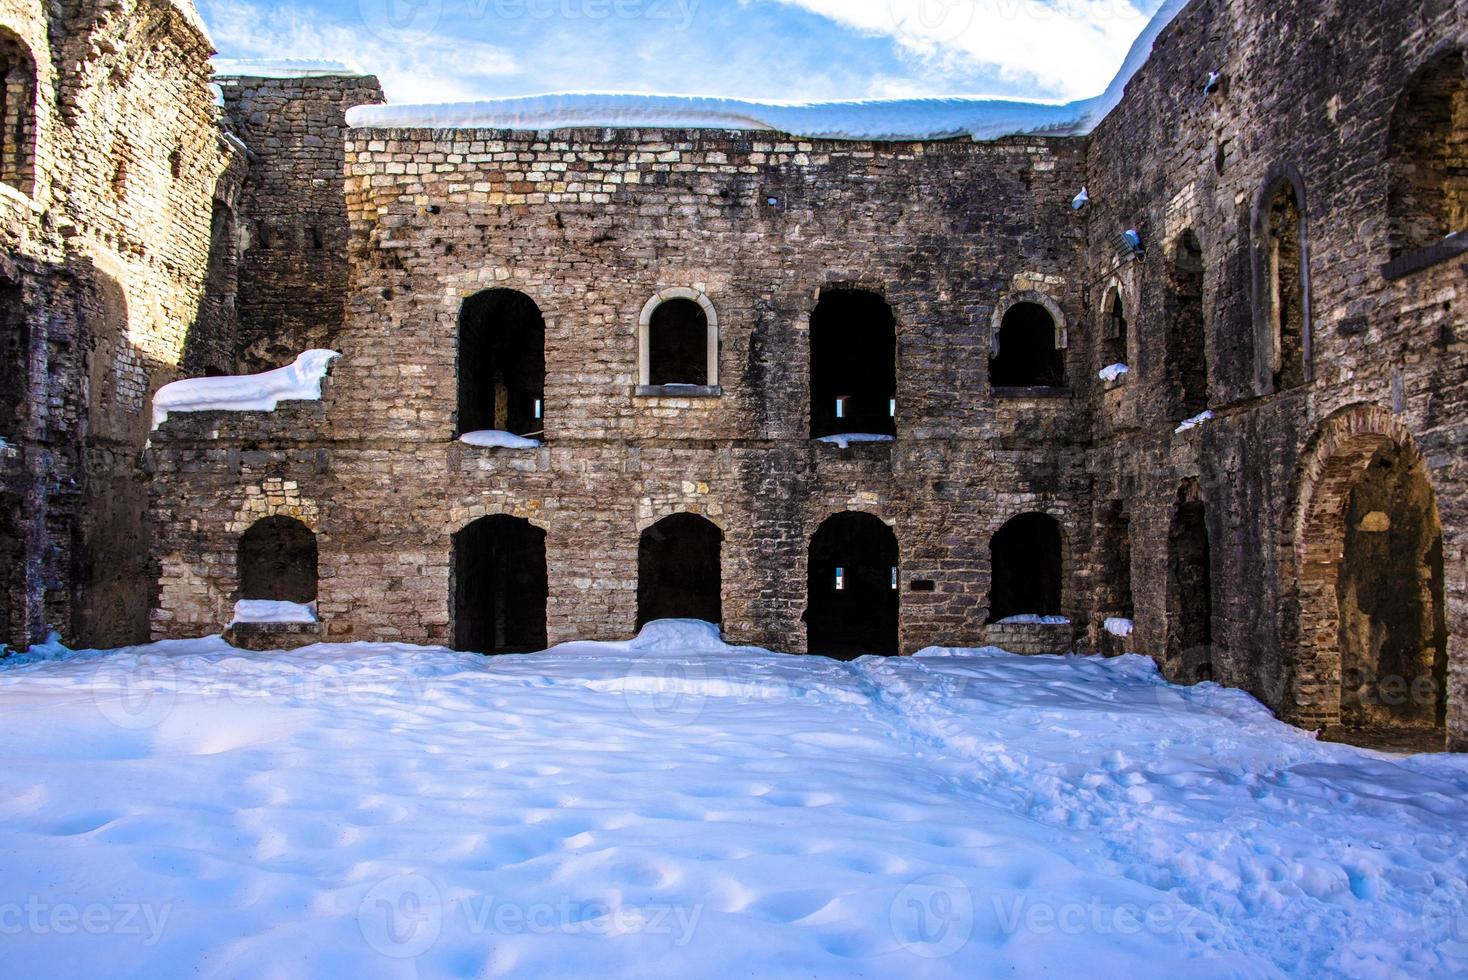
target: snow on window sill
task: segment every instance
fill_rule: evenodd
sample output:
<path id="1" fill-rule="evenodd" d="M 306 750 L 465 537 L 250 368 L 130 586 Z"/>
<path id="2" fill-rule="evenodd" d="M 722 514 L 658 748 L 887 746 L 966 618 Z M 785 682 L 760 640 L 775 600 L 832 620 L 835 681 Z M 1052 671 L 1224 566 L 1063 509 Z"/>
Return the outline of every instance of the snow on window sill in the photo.
<path id="1" fill-rule="evenodd" d="M 722 386 L 713 385 L 665 384 L 663 385 L 639 385 L 634 390 L 634 396 L 641 398 L 715 398 L 723 396 Z"/>
<path id="2" fill-rule="evenodd" d="M 1103 382 L 1112 383 L 1116 383 L 1124 380 L 1130 371 L 1129 366 L 1123 363 L 1109 365 L 1098 372 L 1098 376 Z"/>
<path id="3" fill-rule="evenodd" d="M 235 604 L 233 620 L 227 626 L 232 629 L 241 626 L 254 627 L 313 626 L 319 624 L 315 603 L 300 604 L 287 601 L 267 600 L 240 600 Z"/>
<path id="4" fill-rule="evenodd" d="M 1210 409 L 1198 415 L 1188 419 L 1179 424 L 1175 430 L 1175 434 L 1181 434 L 1197 428 L 1214 419 L 1214 414 Z"/>
<path id="5" fill-rule="evenodd" d="M 1110 617 L 1105 620 L 1103 627 L 1105 632 L 1115 637 L 1124 638 L 1132 636 L 1135 628 L 1133 619 L 1118 617 Z"/>
<path id="6" fill-rule="evenodd" d="M 883 434 L 857 433 L 845 433 L 816 438 L 814 442 L 831 445 L 843 450 L 850 448 L 854 444 L 887 444 L 895 441 L 895 436 Z"/>
<path id="7" fill-rule="evenodd" d="M 1030 614 L 1023 614 L 1009 617 L 996 621 L 991 625 L 1006 626 L 1023 625 L 1021 626 L 1067 626 L 1071 624 L 1069 618 L 1061 616 Z"/>
<path id="8" fill-rule="evenodd" d="M 1067 386 L 1001 386 L 993 388 L 993 396 L 997 399 L 1066 399 L 1071 397 L 1073 391 Z"/>
<path id="9" fill-rule="evenodd" d="M 524 437 L 500 430 L 480 430 L 466 433 L 457 438 L 460 443 L 478 448 L 497 449 L 536 449 L 542 447 L 542 442 L 536 439 Z"/>

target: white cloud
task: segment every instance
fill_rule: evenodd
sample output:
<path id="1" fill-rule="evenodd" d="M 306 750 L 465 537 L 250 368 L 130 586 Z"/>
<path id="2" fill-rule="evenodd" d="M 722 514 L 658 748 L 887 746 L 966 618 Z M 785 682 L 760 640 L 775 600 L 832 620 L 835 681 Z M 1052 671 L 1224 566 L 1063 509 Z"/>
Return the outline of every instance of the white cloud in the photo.
<path id="1" fill-rule="evenodd" d="M 347 24 L 325 20 L 319 13 L 296 7 L 239 0 L 214 0 L 203 5 L 214 43 L 231 57 L 331 59 L 357 64 L 380 78 L 390 101 L 398 103 L 462 101 L 481 97 L 494 78 L 515 73 L 519 68 L 513 56 L 499 46 L 456 37 L 452 43 L 432 43 L 430 38 L 420 38 L 417 43 L 399 43 L 377 36 L 364 24 Z"/>
<path id="2" fill-rule="evenodd" d="M 1128 0 L 774 0 L 809 11 L 854 30 L 889 37 L 911 56 L 952 73 L 988 71 L 1034 89 L 1034 94 L 1069 99 L 1092 97 L 1106 88 L 1149 18 Z"/>

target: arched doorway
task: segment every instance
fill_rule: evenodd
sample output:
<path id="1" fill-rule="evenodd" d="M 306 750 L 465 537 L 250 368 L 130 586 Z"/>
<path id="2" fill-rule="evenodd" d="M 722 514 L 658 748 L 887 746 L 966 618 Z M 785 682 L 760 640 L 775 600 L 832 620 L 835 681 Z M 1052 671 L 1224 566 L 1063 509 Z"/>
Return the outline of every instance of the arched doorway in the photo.
<path id="1" fill-rule="evenodd" d="M 471 523 L 454 535 L 452 570 L 453 617 L 453 645 L 456 650 L 493 654 L 534 652 L 546 649 L 548 582 L 544 531 L 526 520 L 503 515 L 492 515 Z"/>
<path id="2" fill-rule="evenodd" d="M 700 515 L 681 513 L 668 516 L 642 532 L 639 547 L 638 630 L 650 622 L 662 619 L 693 619 L 718 624 L 722 623 L 721 531 L 715 524 Z"/>
<path id="3" fill-rule="evenodd" d="M 1214 679 L 1211 548 L 1206 510 L 1197 480 L 1188 480 L 1178 491 L 1169 531 L 1168 570 L 1168 636 L 1167 665 L 1169 676 L 1176 681 L 1190 684 Z"/>
<path id="4" fill-rule="evenodd" d="M 1351 409 L 1327 422 L 1302 470 L 1301 507 L 1288 576 L 1293 579 L 1292 601 L 1285 604 L 1286 644 L 1294 647 L 1295 713 L 1302 724 L 1318 725 L 1343 739 L 1372 744 L 1400 744 L 1423 748 L 1440 747 L 1446 720 L 1448 636 L 1442 526 L 1425 463 L 1404 430 L 1383 411 L 1373 408 Z"/>
<path id="5" fill-rule="evenodd" d="M 899 653 L 898 541 L 893 530 L 875 515 L 848 511 L 828 518 L 812 537 L 809 550 L 808 574 L 807 651 L 844 660 L 866 654 L 894 656 Z"/>
<path id="6" fill-rule="evenodd" d="M 991 540 L 991 576 L 988 623 L 997 623 L 1012 617 L 1025 615 L 1058 616 L 1062 610 L 1062 588 L 1063 544 L 1060 526 L 1054 518 L 1042 513 L 1027 513 L 1013 518 L 995 532 Z"/>
<path id="7" fill-rule="evenodd" d="M 458 435 L 478 431 L 504 431 L 521 436 L 539 436 L 544 430 L 545 351 L 545 324 L 539 308 L 529 296 L 511 289 L 490 289 L 470 297 L 461 308 L 458 361 Z"/>

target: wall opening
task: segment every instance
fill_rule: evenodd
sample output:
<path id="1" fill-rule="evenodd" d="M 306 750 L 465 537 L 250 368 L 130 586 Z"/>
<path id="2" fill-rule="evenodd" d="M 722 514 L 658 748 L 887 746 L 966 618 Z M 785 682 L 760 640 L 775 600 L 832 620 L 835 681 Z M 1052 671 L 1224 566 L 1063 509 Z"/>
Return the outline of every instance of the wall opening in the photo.
<path id="1" fill-rule="evenodd" d="M 1110 501 L 1101 511 L 1098 530 L 1099 557 L 1098 605 L 1102 618 L 1134 619 L 1134 604 L 1132 591 L 1130 521 L 1122 501 Z"/>
<path id="2" fill-rule="evenodd" d="M 994 534 L 991 540 L 991 581 L 989 597 L 989 624 L 1020 615 L 1059 616 L 1062 611 L 1062 534 L 1058 522 L 1047 514 L 1031 513 L 1017 516 L 1009 521 Z"/>
<path id="3" fill-rule="evenodd" d="M 11 519 L 12 507 L 16 507 L 8 496 L 0 495 L 0 648 L 20 649 L 28 645 L 25 637 L 22 610 L 24 605 L 25 549 L 19 529 Z"/>
<path id="4" fill-rule="evenodd" d="M 638 629 L 650 622 L 662 619 L 692 619 L 722 624 L 721 531 L 714 523 L 698 515 L 684 513 L 669 516 L 642 532 L 639 546 Z"/>
<path id="5" fill-rule="evenodd" d="M 652 385 L 684 385 L 703 386 L 712 384 L 708 371 L 709 353 L 709 324 L 707 315 L 699 302 L 686 298 L 674 298 L 660 303 L 652 313 L 648 329 L 648 383 Z"/>
<path id="6" fill-rule="evenodd" d="M 1465 74 L 1465 53 L 1460 49 L 1439 56 L 1417 73 L 1399 97 L 1391 128 L 1388 170 L 1390 174 L 1389 204 L 1390 234 L 1393 257 L 1441 244 L 1446 236 L 1468 230 L 1468 78 Z"/>
<path id="7" fill-rule="evenodd" d="M 899 553 L 896 535 L 888 525 L 873 515 L 850 511 L 829 517 L 810 540 L 808 570 L 807 651 L 844 660 L 867 654 L 895 656 L 899 653 Z"/>
<path id="8" fill-rule="evenodd" d="M 1056 322 L 1049 310 L 1039 303 L 1021 302 L 1013 305 L 1005 313 L 1001 322 L 996 342 L 996 349 L 990 361 L 990 380 L 992 388 L 1065 387 L 1064 357 Z"/>
<path id="9" fill-rule="evenodd" d="M 27 367 L 29 347 L 29 332 L 21 287 L 15 283 L 0 279 L 0 394 L 0 437 L 16 445 L 20 442 L 27 411 Z"/>
<path id="10" fill-rule="evenodd" d="M 1172 421 L 1182 421 L 1203 413 L 1208 408 L 1208 375 L 1206 323 L 1204 311 L 1205 266 L 1201 243 L 1193 231 L 1187 230 L 1175 242 L 1168 264 L 1168 286 L 1166 308 L 1168 319 L 1165 353 L 1166 379 Z"/>
<path id="11" fill-rule="evenodd" d="M 1124 303 L 1119 290 L 1113 290 L 1106 305 L 1103 332 L 1104 341 L 1102 354 L 1103 366 L 1128 363 L 1129 323 L 1127 319 Z"/>
<path id="12" fill-rule="evenodd" d="M 1266 265 L 1266 293 L 1273 349 L 1273 381 L 1275 390 L 1280 391 L 1300 386 L 1307 380 L 1306 339 L 1308 309 L 1307 304 L 1303 209 L 1295 185 L 1289 179 L 1282 179 L 1268 197 L 1265 255 Z"/>
<path id="13" fill-rule="evenodd" d="M 896 320 L 890 305 L 875 292 L 851 289 L 825 289 L 810 319 L 810 354 L 811 438 L 850 433 L 895 435 L 896 367 Z"/>
<path id="14" fill-rule="evenodd" d="M 471 523 L 454 535 L 452 564 L 453 644 L 455 650 L 488 654 L 537 652 L 547 647 L 548 574 L 546 556 L 546 533 L 526 520 L 494 514 Z"/>
<path id="15" fill-rule="evenodd" d="M 1179 491 L 1171 523 L 1169 537 L 1169 569 L 1168 610 L 1170 624 L 1167 657 L 1170 677 L 1180 682 L 1193 683 L 1213 679 L 1213 625 L 1211 579 L 1211 552 L 1206 513 L 1197 481 L 1191 479 Z"/>
<path id="16" fill-rule="evenodd" d="M 285 601 L 303 604 L 316 601 L 318 584 L 318 548 L 315 534 L 299 520 L 284 516 L 272 516 L 256 522 L 241 537 L 237 553 L 240 599 Z"/>
<path id="17" fill-rule="evenodd" d="M 506 431 L 521 436 L 538 436 L 544 432 L 543 406 L 545 379 L 545 329 L 543 317 L 536 303 L 523 293 L 508 289 L 491 289 L 475 295 L 465 302 L 460 315 L 458 381 L 458 434 L 488 430 Z"/>
<path id="18" fill-rule="evenodd" d="M 1431 487 L 1423 474 L 1394 443 L 1379 448 L 1350 491 L 1344 521 L 1344 543 L 1337 583 L 1337 597 L 1340 611 L 1341 685 L 1341 723 L 1347 728 L 1367 731 L 1432 730 L 1443 727 L 1446 715 L 1447 647 L 1443 538 Z"/>
<path id="19" fill-rule="evenodd" d="M 36 111 L 37 79 L 35 62 L 24 42 L 11 32 L 0 29 L 0 105 L 0 176 L 0 181 L 28 194 L 33 190 L 36 147 Z"/>

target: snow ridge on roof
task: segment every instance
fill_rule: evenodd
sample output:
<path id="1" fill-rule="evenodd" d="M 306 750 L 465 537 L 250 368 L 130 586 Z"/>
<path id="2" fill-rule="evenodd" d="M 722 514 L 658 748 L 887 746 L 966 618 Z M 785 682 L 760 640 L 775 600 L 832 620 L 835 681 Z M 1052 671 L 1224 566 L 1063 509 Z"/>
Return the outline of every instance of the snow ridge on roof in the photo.
<path id="1" fill-rule="evenodd" d="M 324 60 L 294 59 L 238 59 L 216 58 L 211 61 L 215 77 L 303 78 L 308 77 L 339 76 L 357 77 L 369 74 L 351 62 Z"/>
<path id="2" fill-rule="evenodd" d="M 719 129 L 778 132 L 806 138 L 884 141 L 943 139 L 967 136 L 979 142 L 1017 135 L 1071 136 L 1088 134 L 1121 101 L 1126 85 L 1149 58 L 1156 39 L 1186 5 L 1189 0 L 1167 0 L 1136 40 L 1117 76 L 1101 96 L 1064 104 L 968 97 L 830 102 L 763 102 L 700 96 L 668 96 L 603 93 L 572 93 L 517 97 L 466 103 L 356 106 L 347 112 L 347 125 L 359 128 L 476 128 L 538 131 L 577 128 L 624 128 Z"/>

